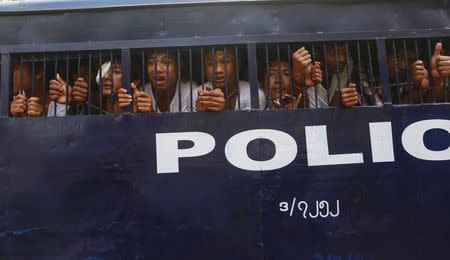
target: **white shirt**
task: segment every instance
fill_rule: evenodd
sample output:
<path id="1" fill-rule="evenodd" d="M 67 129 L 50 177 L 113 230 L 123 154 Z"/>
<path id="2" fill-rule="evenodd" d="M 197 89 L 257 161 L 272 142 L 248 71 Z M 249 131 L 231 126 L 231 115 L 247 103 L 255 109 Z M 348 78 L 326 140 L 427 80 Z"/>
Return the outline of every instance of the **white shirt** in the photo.
<path id="1" fill-rule="evenodd" d="M 236 99 L 235 110 L 239 110 L 239 106 L 241 110 L 251 110 L 251 92 L 250 85 L 248 82 L 244 81 L 239 81 L 239 95 Z M 266 98 L 264 92 L 259 88 L 258 87 L 259 103 L 259 108 L 257 109 L 264 109 L 266 106 Z M 193 103 L 195 104 L 198 97 L 197 92 L 203 88 L 200 84 L 195 90 L 193 94 L 194 95 L 194 99 Z M 211 86 L 213 85 L 209 82 L 205 83 L 205 85 L 207 85 Z"/>
<path id="2" fill-rule="evenodd" d="M 327 96 L 327 90 L 321 85 L 323 84 L 318 84 L 313 87 L 309 87 L 306 91 L 308 96 L 309 102 L 309 108 L 317 108 L 328 107 Z M 317 93 L 317 105 L 316 102 L 316 91 Z"/>
<path id="3" fill-rule="evenodd" d="M 48 108 L 47 117 L 51 117 L 55 116 L 55 104 L 56 104 L 56 116 L 60 117 L 62 116 L 66 116 L 66 106 L 65 104 L 54 103 L 56 102 L 52 101 L 51 101 Z"/>
<path id="4" fill-rule="evenodd" d="M 192 103 L 191 105 L 190 92 L 190 82 L 181 82 L 179 88 L 177 84 L 175 93 L 173 98 L 170 103 L 169 112 L 185 112 L 190 112 L 192 106 L 192 111 L 195 111 L 195 101 L 194 94 L 197 84 L 194 82 L 192 82 L 192 92 L 193 90 L 192 99 Z M 145 89 L 145 93 L 149 94 L 152 98 L 152 105 L 154 111 L 160 112 L 152 90 L 151 83 L 147 83 L 144 87 Z M 180 97 L 179 93 L 181 93 L 181 102 Z M 180 102 L 181 104 L 181 111 L 180 110 Z"/>

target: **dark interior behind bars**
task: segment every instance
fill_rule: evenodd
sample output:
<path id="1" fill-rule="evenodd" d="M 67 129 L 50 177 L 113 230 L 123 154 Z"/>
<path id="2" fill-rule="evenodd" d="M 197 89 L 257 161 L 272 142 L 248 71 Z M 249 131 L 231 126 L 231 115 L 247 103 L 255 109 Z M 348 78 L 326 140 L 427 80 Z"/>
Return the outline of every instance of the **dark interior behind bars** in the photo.
<path id="1" fill-rule="evenodd" d="M 439 86 L 441 79 L 433 77 L 432 58 L 439 42 L 443 47 L 440 53 L 445 56 L 449 53 L 445 48 L 450 43 L 448 38 L 427 38 L 423 39 L 391 39 L 386 41 L 388 86 L 384 86 L 380 80 L 378 47 L 375 41 L 354 41 L 260 44 L 256 46 L 256 62 L 248 59 L 247 47 L 241 45 L 165 48 L 132 49 L 129 60 L 122 60 L 124 56 L 120 51 L 110 50 L 61 53 L 38 53 L 14 55 L 12 59 L 12 86 L 10 94 L 11 115 L 36 116 L 53 116 L 134 113 L 140 112 L 139 103 L 140 97 L 152 99 L 150 110 L 160 112 L 193 112 L 197 110 L 198 93 L 205 89 L 212 90 L 220 89 L 225 101 L 225 110 L 259 109 L 274 110 L 301 109 L 318 109 L 328 107 L 343 107 L 345 89 L 354 87 L 358 106 L 380 106 L 386 103 L 400 105 L 449 102 L 449 90 L 447 77 Z M 132 103 L 127 107 L 121 107 L 120 94 L 132 96 Z M 304 71 L 299 70 L 297 64 L 303 57 L 310 63 Z M 249 71 L 256 64 L 257 82 L 250 82 Z M 258 106 L 249 101 L 256 98 Z"/>

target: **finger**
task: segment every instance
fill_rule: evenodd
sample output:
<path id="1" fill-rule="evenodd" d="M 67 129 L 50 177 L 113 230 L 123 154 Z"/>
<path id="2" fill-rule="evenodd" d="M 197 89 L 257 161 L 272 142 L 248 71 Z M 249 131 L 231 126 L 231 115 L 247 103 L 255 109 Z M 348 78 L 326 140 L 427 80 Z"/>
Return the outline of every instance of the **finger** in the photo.
<path id="1" fill-rule="evenodd" d="M 224 97 L 224 96 L 223 92 L 219 89 L 216 89 L 219 91 L 213 90 L 215 91 L 209 91 L 201 93 L 200 97 L 212 96 L 213 97 Z"/>
<path id="2" fill-rule="evenodd" d="M 118 91 L 120 96 L 120 94 L 126 94 L 127 92 L 127 90 L 123 88 L 120 88 Z"/>
<path id="3" fill-rule="evenodd" d="M 73 91 L 74 92 L 88 93 L 88 92 L 87 88 L 81 87 L 83 86 L 75 85 L 74 84 Z"/>
<path id="4" fill-rule="evenodd" d="M 141 97 L 139 97 L 135 99 L 137 102 L 145 102 L 150 103 L 152 101 L 151 98 Z"/>
<path id="5" fill-rule="evenodd" d="M 49 92 L 50 95 L 56 95 L 61 96 L 63 93 L 59 90 L 50 89 Z"/>
<path id="6" fill-rule="evenodd" d="M 32 117 L 36 116 L 40 116 L 41 115 L 41 111 L 38 111 L 28 110 L 27 113 L 28 116 L 32 116 Z"/>
<path id="7" fill-rule="evenodd" d="M 133 83 L 131 83 L 131 89 L 132 93 L 135 93 L 137 90 L 137 88 L 135 84 Z"/>
<path id="8" fill-rule="evenodd" d="M 21 108 L 17 108 L 13 109 L 11 114 L 12 114 L 16 116 L 19 114 L 21 114 L 25 113 L 25 110 Z"/>
<path id="9" fill-rule="evenodd" d="M 87 94 L 79 92 L 73 92 L 72 96 L 75 97 L 81 97 L 86 98 L 87 96 Z"/>
<path id="10" fill-rule="evenodd" d="M 39 97 L 31 97 L 27 100 L 30 102 L 40 102 L 40 101 Z"/>
<path id="11" fill-rule="evenodd" d="M 294 54 L 299 54 L 305 50 L 305 47 L 301 47 L 301 48 L 297 50 Z"/>
<path id="12" fill-rule="evenodd" d="M 151 108 L 149 107 L 138 107 L 138 112 L 143 113 L 147 113 L 151 112 Z"/>
<path id="13" fill-rule="evenodd" d="M 120 93 L 118 94 L 119 100 L 121 98 L 132 99 L 132 95 L 124 93 Z"/>
<path id="14" fill-rule="evenodd" d="M 358 101 L 352 101 L 354 102 L 344 103 L 344 107 L 350 108 L 351 107 L 357 106 L 358 105 Z"/>
<path id="15" fill-rule="evenodd" d="M 199 97 L 199 100 L 202 101 L 208 101 L 221 102 L 225 103 L 225 99 L 222 97 L 207 96 L 206 96 Z"/>
<path id="16" fill-rule="evenodd" d="M 131 100 L 127 102 L 119 102 L 119 107 L 126 107 L 130 105 L 131 104 Z"/>
<path id="17" fill-rule="evenodd" d="M 224 103 L 222 102 L 206 101 L 200 101 L 200 102 L 203 106 L 208 108 L 215 107 L 220 107 L 224 105 Z"/>
<path id="18" fill-rule="evenodd" d="M 435 45 L 434 52 L 433 56 L 440 56 L 442 51 L 442 44 L 440 43 L 438 43 Z"/>
<path id="19" fill-rule="evenodd" d="M 59 73 L 57 73 L 56 78 L 56 80 L 62 84 L 64 84 L 64 80 L 60 77 Z"/>

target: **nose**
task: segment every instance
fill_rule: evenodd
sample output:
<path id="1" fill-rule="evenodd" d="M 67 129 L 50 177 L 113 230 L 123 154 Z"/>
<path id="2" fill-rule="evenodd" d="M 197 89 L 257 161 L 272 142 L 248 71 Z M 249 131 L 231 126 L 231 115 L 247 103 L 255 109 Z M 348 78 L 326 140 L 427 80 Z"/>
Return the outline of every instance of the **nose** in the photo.
<path id="1" fill-rule="evenodd" d="M 224 68 L 225 70 L 224 65 L 223 63 L 217 63 L 216 66 L 215 73 L 220 75 L 224 74 Z"/>

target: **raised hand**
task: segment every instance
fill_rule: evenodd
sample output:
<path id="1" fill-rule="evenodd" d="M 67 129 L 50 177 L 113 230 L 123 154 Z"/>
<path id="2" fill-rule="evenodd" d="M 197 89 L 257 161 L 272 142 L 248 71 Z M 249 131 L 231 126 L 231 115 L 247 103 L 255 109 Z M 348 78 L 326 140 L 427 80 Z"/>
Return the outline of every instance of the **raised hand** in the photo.
<path id="1" fill-rule="evenodd" d="M 354 83 L 350 83 L 350 84 L 342 89 L 341 90 L 341 103 L 344 108 L 350 108 L 356 106 L 360 104 L 360 101 L 359 96 L 356 89 L 356 85 Z"/>
<path id="2" fill-rule="evenodd" d="M 60 76 L 58 72 L 55 79 L 50 80 L 49 85 L 49 92 L 50 100 L 62 104 L 66 104 L 66 83 Z M 70 103 L 71 93 L 71 88 L 69 85 L 69 93 L 68 98 L 69 96 L 69 101 Z"/>
<path id="3" fill-rule="evenodd" d="M 198 97 L 196 103 L 196 108 L 198 112 L 211 111 L 215 112 L 219 112 L 225 110 L 225 99 L 224 94 L 220 88 L 212 89 L 210 86 L 206 85 L 204 89 L 198 91 Z"/>
<path id="4" fill-rule="evenodd" d="M 43 112 L 43 108 L 39 98 L 37 97 L 29 97 L 27 101 L 27 115 L 30 117 L 36 117 L 41 116 Z"/>
<path id="5" fill-rule="evenodd" d="M 10 112 L 12 116 L 17 117 L 21 117 L 26 115 L 27 109 L 27 100 L 26 96 L 25 91 L 21 90 L 23 91 L 19 91 L 19 94 L 15 96 L 14 96 L 13 100 L 10 105 Z"/>
<path id="6" fill-rule="evenodd" d="M 301 84 L 301 83 L 304 78 L 308 73 L 308 71 L 311 67 L 310 66 L 312 62 L 311 55 L 310 55 L 308 50 L 306 50 L 304 46 L 292 54 L 293 68 L 293 78 L 296 84 Z"/>
<path id="7" fill-rule="evenodd" d="M 81 103 L 86 102 L 88 95 L 88 85 L 87 81 L 83 78 L 82 77 L 78 77 L 76 81 L 75 80 L 74 85 L 72 93 L 72 97 L 75 102 Z"/>

